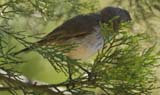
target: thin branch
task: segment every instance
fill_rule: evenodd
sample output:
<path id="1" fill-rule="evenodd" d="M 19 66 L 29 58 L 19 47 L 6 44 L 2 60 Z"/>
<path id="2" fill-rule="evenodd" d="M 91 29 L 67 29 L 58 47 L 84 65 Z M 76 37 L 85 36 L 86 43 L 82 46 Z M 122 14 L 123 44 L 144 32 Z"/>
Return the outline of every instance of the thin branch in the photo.
<path id="1" fill-rule="evenodd" d="M 0 74 L 0 79 L 3 80 L 10 82 L 11 84 L 15 84 L 17 86 L 15 87 L 10 88 L 12 87 L 1 87 L 0 90 L 8 90 L 12 89 L 16 90 L 20 90 L 20 87 L 25 87 L 38 91 L 43 92 L 43 91 L 49 94 L 50 95 L 64 95 L 64 94 L 57 92 L 47 87 L 43 86 L 38 86 L 35 84 L 31 84 L 33 83 L 26 82 L 16 79 L 13 77 L 7 76 L 3 74 Z"/>

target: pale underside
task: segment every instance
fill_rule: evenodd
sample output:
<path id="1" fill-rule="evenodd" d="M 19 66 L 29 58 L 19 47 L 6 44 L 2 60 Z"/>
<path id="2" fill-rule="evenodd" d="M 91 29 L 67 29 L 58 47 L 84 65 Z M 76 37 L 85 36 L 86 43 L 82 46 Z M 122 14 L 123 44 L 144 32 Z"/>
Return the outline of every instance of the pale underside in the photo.
<path id="1" fill-rule="evenodd" d="M 70 42 L 77 43 L 78 45 L 77 47 L 73 48 L 70 52 L 65 55 L 67 55 L 74 59 L 78 59 L 85 60 L 89 58 L 93 55 L 97 53 L 98 51 L 99 50 L 103 47 L 104 41 L 103 37 L 100 31 L 99 27 L 95 27 L 95 29 L 94 27 L 95 31 L 88 35 L 83 38 L 73 38 L 67 41 Z"/>

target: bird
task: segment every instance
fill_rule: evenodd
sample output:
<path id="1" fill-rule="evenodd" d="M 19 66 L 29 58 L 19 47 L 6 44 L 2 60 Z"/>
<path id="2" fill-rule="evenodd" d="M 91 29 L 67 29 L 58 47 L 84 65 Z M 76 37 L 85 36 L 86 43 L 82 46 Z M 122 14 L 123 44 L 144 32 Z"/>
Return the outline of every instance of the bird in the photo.
<path id="1" fill-rule="evenodd" d="M 66 21 L 62 24 L 56 28 L 48 34 L 38 41 L 33 44 L 35 44 L 41 46 L 49 45 L 55 43 L 53 44 L 62 45 L 68 43 L 68 44 L 72 44 L 73 43 L 78 45 L 66 54 L 68 56 L 73 59 L 78 59 L 85 60 L 89 58 L 93 55 L 97 53 L 100 49 L 102 49 L 104 42 L 104 36 L 101 31 L 100 24 L 101 23 L 109 24 L 110 20 L 112 23 L 112 25 L 111 26 L 115 32 L 118 32 L 120 23 L 124 22 L 128 22 L 131 21 L 131 17 L 128 11 L 124 9 L 116 7 L 109 6 L 104 8 L 98 12 L 96 13 L 92 13 L 80 15 L 74 17 Z M 16 55 L 21 53 L 24 52 L 32 50 L 32 48 L 28 47 L 26 48 L 25 48 L 16 53 Z M 117 17 L 114 19 L 112 18 Z"/>

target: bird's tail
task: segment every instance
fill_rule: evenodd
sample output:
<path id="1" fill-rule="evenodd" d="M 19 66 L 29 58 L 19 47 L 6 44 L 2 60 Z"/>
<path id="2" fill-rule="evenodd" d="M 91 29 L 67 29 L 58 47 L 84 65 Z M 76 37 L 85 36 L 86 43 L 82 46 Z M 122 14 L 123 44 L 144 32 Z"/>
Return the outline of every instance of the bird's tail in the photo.
<path id="1" fill-rule="evenodd" d="M 15 55 L 15 56 L 25 52 L 27 52 L 35 48 L 34 46 L 41 45 L 43 45 L 45 40 L 41 40 L 37 42 L 32 45 L 25 48 L 13 54 Z"/>

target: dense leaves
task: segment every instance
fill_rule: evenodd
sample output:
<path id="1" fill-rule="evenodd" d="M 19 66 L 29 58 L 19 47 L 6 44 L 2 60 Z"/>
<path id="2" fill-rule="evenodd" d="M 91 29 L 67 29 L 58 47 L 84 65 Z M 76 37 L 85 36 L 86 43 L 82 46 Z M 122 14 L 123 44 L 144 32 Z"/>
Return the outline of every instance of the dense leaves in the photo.
<path id="1" fill-rule="evenodd" d="M 135 34 L 128 30 L 130 27 L 130 23 L 123 23 L 120 28 L 120 32 L 114 32 L 110 26 L 106 24 L 101 24 L 101 29 L 104 36 L 105 43 L 102 49 L 97 54 L 93 60 L 88 62 L 84 62 L 80 60 L 75 60 L 68 57 L 64 53 L 68 52 L 76 46 L 72 45 L 59 45 L 37 46 L 33 44 L 33 43 L 41 38 L 41 35 L 37 36 L 32 29 L 24 28 L 29 24 L 23 22 L 28 21 L 28 17 L 33 19 L 40 20 L 41 25 L 48 26 L 44 23 L 52 21 L 55 23 L 60 22 L 81 13 L 93 12 L 97 9 L 96 5 L 98 1 L 96 0 L 89 0 L 82 2 L 79 0 L 2 0 L 0 3 L 0 64 L 0 93 L 4 91 L 8 92 L 12 95 L 71 95 L 95 95 L 99 93 L 103 95 L 138 95 L 142 94 L 147 95 L 151 93 L 151 90 L 157 87 L 153 84 L 156 82 L 156 78 L 154 74 L 154 70 L 159 66 L 158 59 L 160 54 L 154 51 L 156 44 L 150 47 L 144 48 L 141 46 L 142 42 L 146 40 L 145 34 Z M 21 57 L 15 55 L 19 47 L 21 48 L 28 47 L 32 48 L 32 52 L 37 52 L 41 56 L 43 60 L 47 60 L 58 74 L 63 73 L 66 78 L 64 81 L 57 83 L 45 83 L 33 80 L 26 77 L 22 75 L 22 73 L 17 70 L 13 69 L 20 64 L 24 64 L 25 62 Z M 152 7 L 158 9 L 158 5 L 150 3 Z M 142 0 L 137 2 L 148 4 L 149 3 Z M 17 22 L 22 20 L 22 24 Z M 53 80 L 57 80 L 56 75 Z M 25 55 L 28 53 L 24 53 L 21 55 Z"/>

